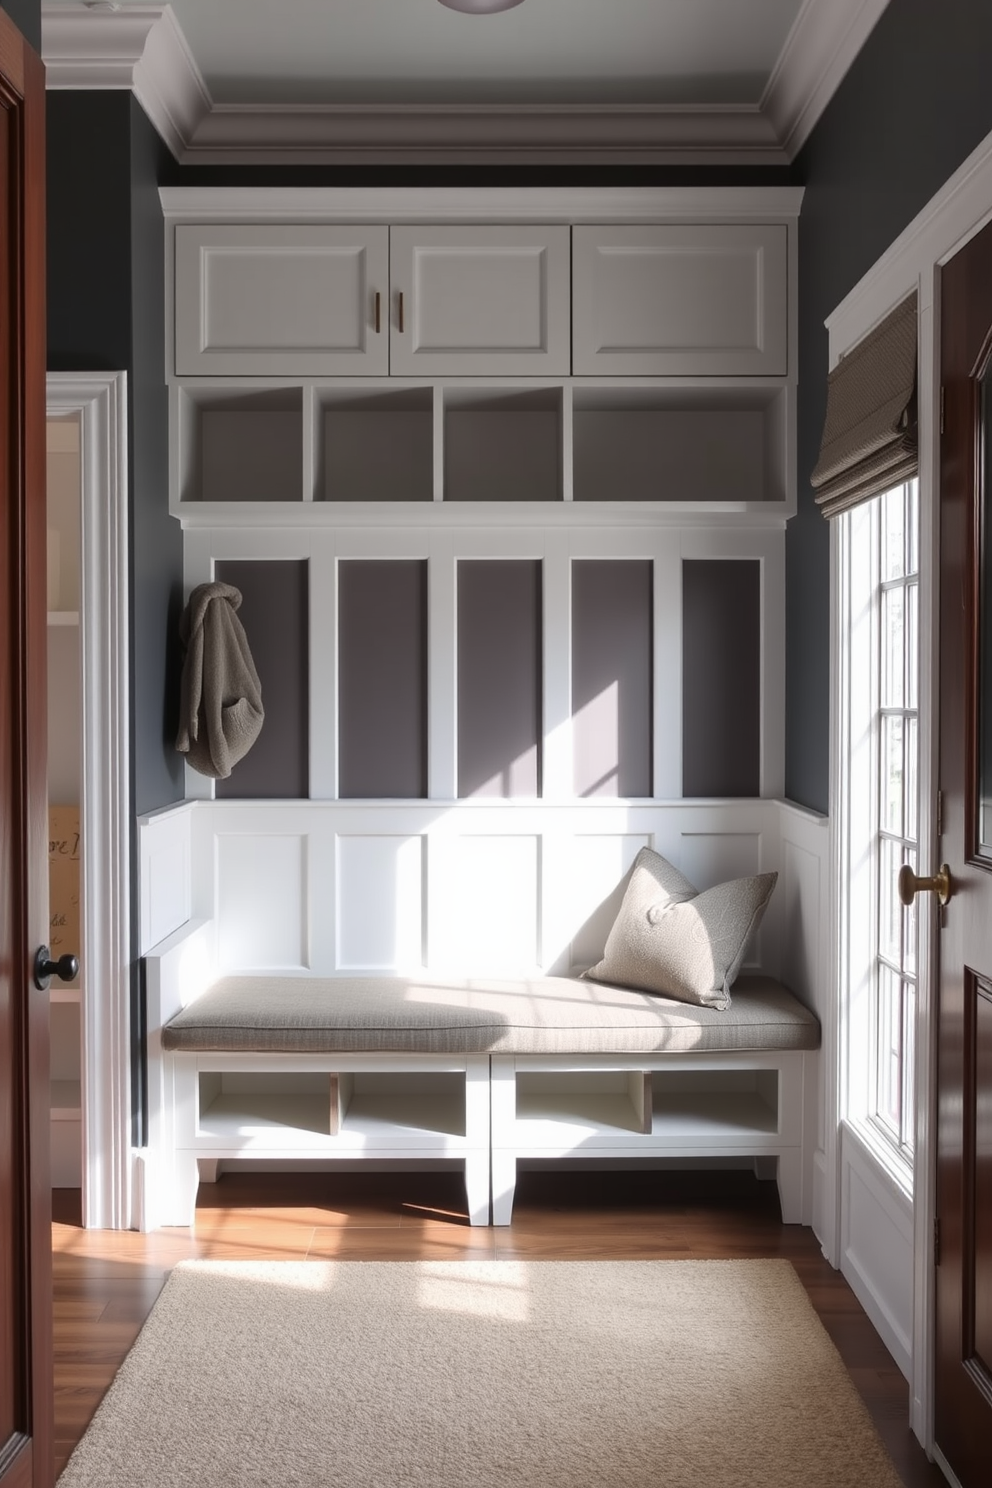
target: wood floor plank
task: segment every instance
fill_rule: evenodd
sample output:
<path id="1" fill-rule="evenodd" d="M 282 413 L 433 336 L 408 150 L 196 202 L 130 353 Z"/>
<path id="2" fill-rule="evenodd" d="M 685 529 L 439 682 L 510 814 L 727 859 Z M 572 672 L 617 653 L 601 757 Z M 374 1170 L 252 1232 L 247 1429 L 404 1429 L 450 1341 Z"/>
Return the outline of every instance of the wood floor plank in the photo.
<path id="1" fill-rule="evenodd" d="M 391 1260 L 707 1259 L 784 1257 L 791 1260 L 889 1450 L 905 1488 L 947 1488 L 942 1474 L 926 1457 L 908 1426 L 908 1387 L 844 1278 L 826 1262 L 810 1229 L 781 1225 L 775 1186 L 744 1172 L 521 1172 L 511 1226 L 493 1228 L 468 1226 L 462 1178 L 455 1172 L 391 1174 L 231 1174 L 199 1189 L 195 1225 L 152 1233 L 83 1231 L 79 1191 L 55 1191 L 54 1199 L 55 1393 L 57 1467 L 60 1472 L 150 1311 L 172 1266 L 185 1258 Z"/>

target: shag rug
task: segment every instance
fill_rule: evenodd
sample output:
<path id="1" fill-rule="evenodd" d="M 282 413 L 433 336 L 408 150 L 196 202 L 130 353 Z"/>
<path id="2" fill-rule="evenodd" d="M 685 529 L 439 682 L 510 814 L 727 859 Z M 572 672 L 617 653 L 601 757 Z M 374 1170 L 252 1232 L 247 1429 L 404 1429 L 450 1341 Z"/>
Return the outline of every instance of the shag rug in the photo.
<path id="1" fill-rule="evenodd" d="M 899 1488 L 900 1480 L 858 1395 L 787 1260 L 594 1262 L 183 1262 L 175 1270 L 59 1482 L 62 1488 L 732 1488 Z"/>

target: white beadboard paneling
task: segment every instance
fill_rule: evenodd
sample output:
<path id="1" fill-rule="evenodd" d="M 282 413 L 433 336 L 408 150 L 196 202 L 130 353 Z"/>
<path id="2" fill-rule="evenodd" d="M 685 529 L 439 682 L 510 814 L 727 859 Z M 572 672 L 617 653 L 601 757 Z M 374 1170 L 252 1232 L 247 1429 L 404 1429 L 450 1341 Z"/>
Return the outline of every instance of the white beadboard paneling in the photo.
<path id="1" fill-rule="evenodd" d="M 216 839 L 216 900 L 219 923 L 218 952 L 222 972 L 310 968 L 307 884 L 308 839 L 306 835 L 218 833 Z"/>
<path id="2" fill-rule="evenodd" d="M 906 1378 L 911 1376 L 913 1324 L 913 1208 L 911 1199 L 902 1192 L 849 1127 L 844 1125 L 841 1135 L 842 1203 L 841 1270 Z"/>
<path id="3" fill-rule="evenodd" d="M 138 824 L 139 890 L 141 941 L 140 952 L 144 954 L 188 920 L 192 915 L 191 892 L 191 846 L 192 806 L 182 806 L 140 819 Z"/>
<path id="4" fill-rule="evenodd" d="M 409 971 L 423 966 L 424 944 L 424 839 L 418 835 L 338 836 L 336 844 L 337 870 L 336 969 L 355 971 Z"/>
<path id="5" fill-rule="evenodd" d="M 606 939 L 619 911 L 625 885 L 625 878 L 640 848 L 650 845 L 648 834 L 577 836 L 567 844 L 568 858 L 567 903 L 574 927 L 570 944 L 570 962 L 573 967 L 583 969 L 601 959 Z"/>
<path id="6" fill-rule="evenodd" d="M 447 836 L 431 855 L 431 964 L 451 971 L 524 972 L 536 969 L 541 961 L 539 941 L 539 879 L 540 837 L 527 834 Z"/>

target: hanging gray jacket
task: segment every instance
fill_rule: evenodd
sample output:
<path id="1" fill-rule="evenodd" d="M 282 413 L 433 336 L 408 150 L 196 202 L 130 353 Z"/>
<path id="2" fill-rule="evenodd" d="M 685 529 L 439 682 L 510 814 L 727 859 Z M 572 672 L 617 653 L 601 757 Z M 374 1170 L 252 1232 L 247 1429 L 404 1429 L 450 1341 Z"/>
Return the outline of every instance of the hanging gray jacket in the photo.
<path id="1" fill-rule="evenodd" d="M 176 747 L 199 773 L 215 778 L 228 778 L 234 765 L 246 754 L 258 736 L 264 719 L 259 681 L 243 627 L 236 613 L 243 599 L 238 589 L 218 581 L 200 585 L 192 591 L 180 622 L 180 637 L 186 650 L 181 681 L 180 722 Z"/>

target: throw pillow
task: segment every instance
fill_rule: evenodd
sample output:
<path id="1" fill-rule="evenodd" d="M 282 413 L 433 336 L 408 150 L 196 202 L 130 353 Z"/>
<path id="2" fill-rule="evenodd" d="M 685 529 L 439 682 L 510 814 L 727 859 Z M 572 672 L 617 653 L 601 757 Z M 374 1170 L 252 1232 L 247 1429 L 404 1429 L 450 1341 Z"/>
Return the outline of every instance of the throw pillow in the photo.
<path id="1" fill-rule="evenodd" d="M 617 918 L 608 936 L 602 960 L 583 974 L 591 979 L 637 988 L 693 1004 L 723 1009 L 730 1007 L 730 989 L 740 969 L 749 942 L 759 924 L 777 880 L 777 873 L 758 874 L 723 883 L 701 893 L 660 855 L 645 847 L 638 854 Z"/>

